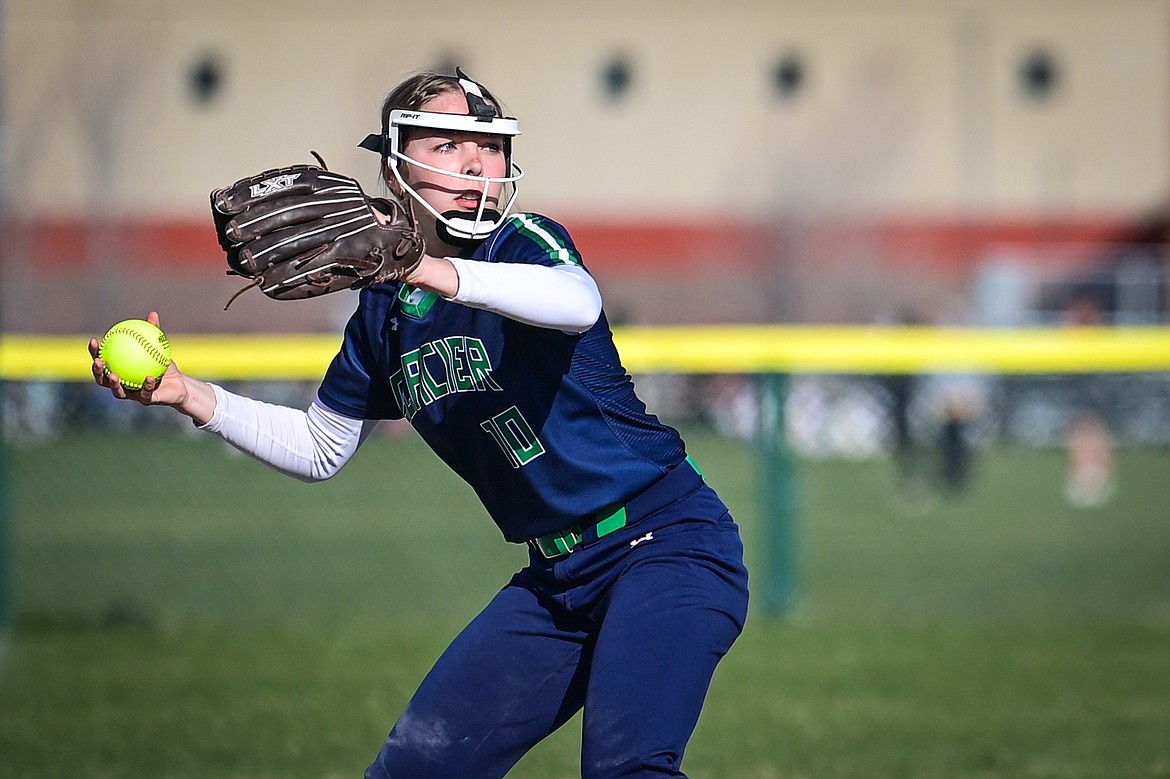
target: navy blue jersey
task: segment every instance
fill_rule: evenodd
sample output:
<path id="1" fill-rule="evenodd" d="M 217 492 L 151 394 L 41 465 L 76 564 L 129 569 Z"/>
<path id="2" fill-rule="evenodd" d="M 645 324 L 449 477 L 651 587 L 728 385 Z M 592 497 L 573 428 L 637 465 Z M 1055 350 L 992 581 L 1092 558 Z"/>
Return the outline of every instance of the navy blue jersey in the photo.
<path id="1" fill-rule="evenodd" d="M 357 309 L 346 326 L 342 347 L 327 372 L 317 395 L 325 405 L 349 417 L 369 419 L 407 418 L 426 442 L 454 471 L 470 484 L 508 541 L 518 542 L 592 521 L 645 489 L 686 456 L 679 434 L 646 410 L 620 360 L 604 313 L 587 333 L 573 334 L 524 324 L 487 311 L 471 308 L 400 283 L 388 283 L 363 289 Z M 581 259 L 565 228 L 548 218 L 533 214 L 514 214 L 476 248 L 470 259 L 487 262 L 581 265 Z"/>

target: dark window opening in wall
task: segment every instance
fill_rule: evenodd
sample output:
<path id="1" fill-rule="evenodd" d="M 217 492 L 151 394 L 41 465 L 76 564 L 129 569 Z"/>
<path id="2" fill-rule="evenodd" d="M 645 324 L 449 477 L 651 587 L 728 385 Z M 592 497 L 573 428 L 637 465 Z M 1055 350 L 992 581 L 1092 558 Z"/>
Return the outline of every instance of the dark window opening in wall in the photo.
<path id="1" fill-rule="evenodd" d="M 187 72 L 187 94 L 191 101 L 198 107 L 207 107 L 214 103 L 220 96 L 223 90 L 226 78 L 224 65 L 220 57 L 211 53 L 206 53 L 198 57 Z"/>
<path id="2" fill-rule="evenodd" d="M 441 74 L 454 76 L 457 67 L 461 68 L 474 78 L 476 77 L 474 69 L 469 66 L 468 59 L 454 52 L 448 52 L 436 58 L 432 67 L 434 72 Z"/>
<path id="3" fill-rule="evenodd" d="M 615 103 L 624 99 L 632 87 L 633 77 L 632 65 L 627 57 L 623 55 L 614 55 L 602 67 L 600 73 L 601 91 L 603 96 L 608 102 Z"/>
<path id="4" fill-rule="evenodd" d="M 777 60 L 772 70 L 771 77 L 771 84 L 775 95 L 781 100 L 785 101 L 793 99 L 799 94 L 805 85 L 806 78 L 804 62 L 797 54 L 786 54 Z"/>
<path id="5" fill-rule="evenodd" d="M 1039 103 L 1045 102 L 1053 96 L 1059 86 L 1061 74 L 1059 66 L 1051 53 L 1043 49 L 1036 49 L 1026 55 L 1019 66 L 1018 77 L 1020 89 L 1026 98 Z"/>

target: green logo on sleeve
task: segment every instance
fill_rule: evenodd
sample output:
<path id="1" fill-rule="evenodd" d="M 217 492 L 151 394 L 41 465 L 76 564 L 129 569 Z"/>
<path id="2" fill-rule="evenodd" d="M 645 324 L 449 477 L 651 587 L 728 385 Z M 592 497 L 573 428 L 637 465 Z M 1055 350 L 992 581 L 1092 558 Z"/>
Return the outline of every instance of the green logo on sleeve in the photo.
<path id="1" fill-rule="evenodd" d="M 423 319 L 439 298 L 438 293 L 426 291 L 404 283 L 399 289 L 398 298 L 401 312 L 416 319 Z"/>

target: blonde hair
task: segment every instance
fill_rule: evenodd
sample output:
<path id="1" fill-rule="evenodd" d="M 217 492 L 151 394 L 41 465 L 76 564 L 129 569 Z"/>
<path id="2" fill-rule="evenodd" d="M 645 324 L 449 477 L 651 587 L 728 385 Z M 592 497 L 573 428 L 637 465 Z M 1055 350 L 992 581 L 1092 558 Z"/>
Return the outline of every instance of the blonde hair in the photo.
<path id="1" fill-rule="evenodd" d="M 383 136 L 388 136 L 390 113 L 395 110 L 420 110 L 430 100 L 443 94 L 450 93 L 462 94 L 463 90 L 459 83 L 458 77 L 429 70 L 424 70 L 415 73 L 403 81 L 390 91 L 383 101 L 381 108 L 381 124 Z M 503 116 L 503 107 L 499 100 L 485 87 L 480 85 L 488 102 L 496 109 L 497 115 Z"/>
<path id="2" fill-rule="evenodd" d="M 421 70 L 408 77 L 391 90 L 383 100 L 381 108 L 381 127 L 383 140 L 389 138 L 390 114 L 396 110 L 418 111 L 429 101 L 438 96 L 449 93 L 463 94 L 463 89 L 457 76 L 430 70 Z M 400 160 L 390 157 L 388 150 L 383 152 L 381 178 L 385 186 L 395 193 L 403 194 L 390 166 L 397 168 L 402 164 Z M 502 116 L 504 110 L 502 104 L 486 87 L 480 85 L 484 98 L 495 108 L 497 115 Z"/>

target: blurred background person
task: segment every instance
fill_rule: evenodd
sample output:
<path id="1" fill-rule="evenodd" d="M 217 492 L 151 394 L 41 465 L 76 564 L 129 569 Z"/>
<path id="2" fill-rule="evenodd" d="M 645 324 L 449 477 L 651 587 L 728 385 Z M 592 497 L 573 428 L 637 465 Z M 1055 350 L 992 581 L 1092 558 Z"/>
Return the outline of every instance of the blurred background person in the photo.
<path id="1" fill-rule="evenodd" d="M 1065 438 L 1066 458 L 1065 496 L 1070 504 L 1084 508 L 1099 507 L 1110 500 L 1116 489 L 1113 435 L 1104 417 L 1100 397 L 1098 377 L 1092 374 L 1076 374 L 1071 377 L 1073 389 L 1073 405 Z M 1065 311 L 1065 323 L 1071 327 L 1094 327 L 1104 324 L 1104 317 L 1099 303 L 1091 293 L 1082 293 L 1073 298 Z"/>

